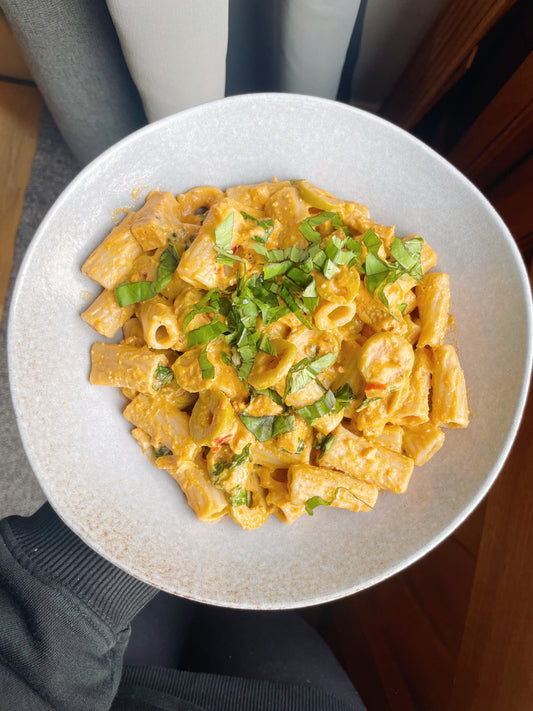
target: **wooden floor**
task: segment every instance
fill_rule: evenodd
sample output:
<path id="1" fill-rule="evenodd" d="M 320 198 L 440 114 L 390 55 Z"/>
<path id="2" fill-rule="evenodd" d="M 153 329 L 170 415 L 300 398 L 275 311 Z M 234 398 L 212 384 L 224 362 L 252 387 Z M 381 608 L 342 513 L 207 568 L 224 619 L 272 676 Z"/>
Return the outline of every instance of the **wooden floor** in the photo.
<path id="1" fill-rule="evenodd" d="M 340 601 L 308 611 L 308 616 L 329 642 L 371 711 L 527 711 L 533 707 L 533 398 L 530 396 L 528 409 L 510 457 L 489 496 L 454 534 L 408 570 L 370 589 Z M 0 319 L 7 289 L 17 227 L 36 143 L 42 101 L 16 48 L 9 45 L 9 34 L 0 16 L 0 212 L 2 216 L 2 248 L 0 252 Z"/>
<path id="2" fill-rule="evenodd" d="M 2 228 L 1 236 L 2 242 L 0 252 L 0 321 L 4 310 L 5 299 L 12 262 L 16 233 L 22 212 L 25 191 L 30 175 L 33 156 L 36 148 L 42 101 L 41 95 L 32 83 L 29 71 L 25 64 L 21 53 L 4 19 L 0 14 L 0 212 Z"/>

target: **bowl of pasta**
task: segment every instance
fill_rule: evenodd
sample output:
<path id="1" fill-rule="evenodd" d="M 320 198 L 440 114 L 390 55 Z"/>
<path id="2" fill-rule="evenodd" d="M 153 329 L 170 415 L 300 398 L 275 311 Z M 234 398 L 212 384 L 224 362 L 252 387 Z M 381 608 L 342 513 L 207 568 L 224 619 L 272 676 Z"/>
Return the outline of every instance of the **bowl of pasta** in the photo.
<path id="1" fill-rule="evenodd" d="M 531 301 L 525 268 L 508 229 L 478 190 L 441 157 L 404 131 L 363 111 L 333 101 L 287 94 L 236 96 L 191 109 L 141 129 L 106 151 L 82 171 L 56 201 L 36 233 L 17 278 L 10 314 L 8 344 L 10 383 L 21 436 L 32 467 L 52 506 L 68 525 L 99 553 L 131 574 L 173 594 L 213 604 L 256 609 L 300 607 L 337 599 L 379 582 L 420 558 L 453 531 L 485 496 L 509 452 L 523 410 L 531 366 Z"/>

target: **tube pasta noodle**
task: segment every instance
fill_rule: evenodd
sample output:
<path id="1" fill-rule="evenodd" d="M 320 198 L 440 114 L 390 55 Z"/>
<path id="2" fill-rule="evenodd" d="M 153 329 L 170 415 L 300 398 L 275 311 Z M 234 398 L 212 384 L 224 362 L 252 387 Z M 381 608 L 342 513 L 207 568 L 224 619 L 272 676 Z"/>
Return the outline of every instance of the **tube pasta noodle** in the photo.
<path id="1" fill-rule="evenodd" d="M 129 401 L 123 409 L 136 441 L 153 464 L 173 476 L 199 520 L 213 522 L 226 516 L 245 529 L 256 529 L 272 515 L 289 524 L 321 505 L 367 512 L 377 507 L 379 497 L 405 493 L 416 466 L 422 466 L 444 446 L 444 428 L 466 428 L 469 418 L 466 383 L 456 350 L 445 340 L 450 317 L 450 282 L 448 274 L 434 271 L 438 256 L 420 236 L 397 237 L 394 227 L 376 223 L 361 203 L 343 200 L 305 180 L 274 181 L 227 188 L 200 186 L 178 195 L 153 189 L 138 212 L 129 212 L 85 261 L 81 271 L 104 288 L 81 317 L 103 337 L 112 338 L 122 329 L 121 342 L 96 342 L 91 349 L 90 383 L 120 387 Z"/>
<path id="2" fill-rule="evenodd" d="M 113 290 L 104 289 L 80 316 L 95 330 L 104 337 L 113 338 L 119 329 L 124 327 L 135 311 L 132 305 L 120 307 L 117 302 Z"/>
<path id="3" fill-rule="evenodd" d="M 138 313 L 146 343 L 151 349 L 172 349 L 180 335 L 177 322 L 176 316 L 171 305 L 162 297 L 155 297 L 139 304 Z"/>

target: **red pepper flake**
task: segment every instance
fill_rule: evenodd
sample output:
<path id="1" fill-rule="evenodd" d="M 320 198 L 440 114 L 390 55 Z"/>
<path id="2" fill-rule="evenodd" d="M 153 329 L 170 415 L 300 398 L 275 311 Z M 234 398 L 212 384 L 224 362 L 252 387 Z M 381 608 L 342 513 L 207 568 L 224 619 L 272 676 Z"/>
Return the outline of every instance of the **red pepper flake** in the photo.
<path id="1" fill-rule="evenodd" d="M 231 437 L 231 434 L 229 434 L 217 439 L 211 449 L 212 453 L 217 453 L 220 449 L 222 445 L 228 441 Z"/>
<path id="2" fill-rule="evenodd" d="M 382 391 L 386 390 L 387 386 L 381 383 L 377 382 L 371 382 L 366 384 L 365 391 L 374 390 Z"/>

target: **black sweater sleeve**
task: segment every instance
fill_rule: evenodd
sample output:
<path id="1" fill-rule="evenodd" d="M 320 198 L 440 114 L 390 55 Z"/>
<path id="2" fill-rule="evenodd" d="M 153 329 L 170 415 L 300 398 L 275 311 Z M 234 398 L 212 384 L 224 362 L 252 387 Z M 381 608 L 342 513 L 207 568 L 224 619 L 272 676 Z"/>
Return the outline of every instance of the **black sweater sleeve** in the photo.
<path id="1" fill-rule="evenodd" d="M 46 503 L 36 514 L 28 518 L 12 517 L 0 521 L 0 708 L 17 710 L 92 711 L 108 710 L 115 696 L 122 673 L 122 658 L 130 633 L 129 622 L 158 591 L 120 570 L 93 551 L 66 526 Z"/>

